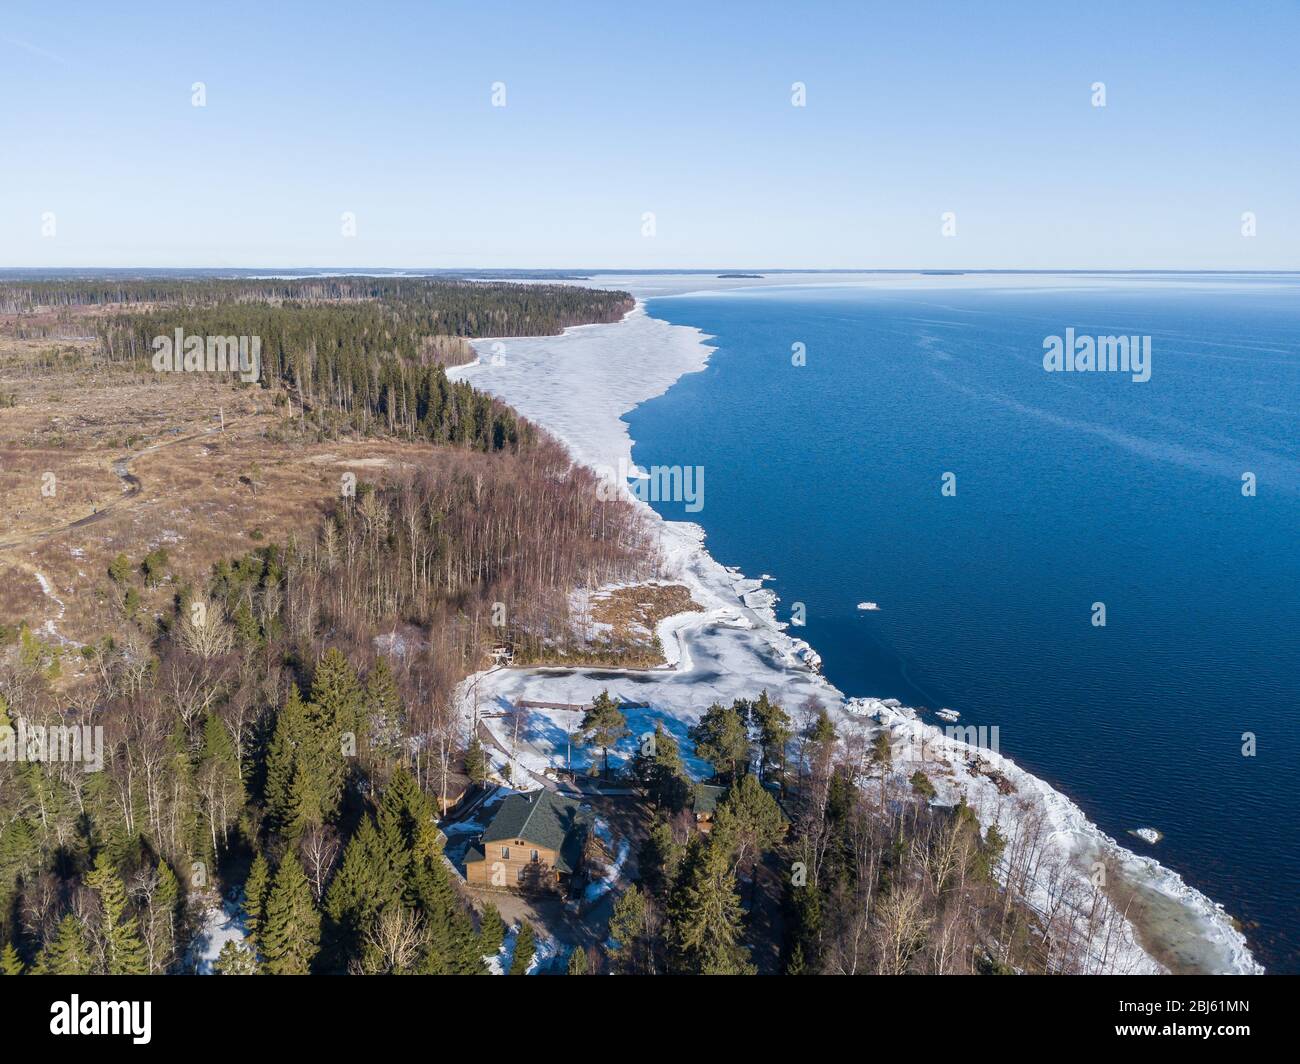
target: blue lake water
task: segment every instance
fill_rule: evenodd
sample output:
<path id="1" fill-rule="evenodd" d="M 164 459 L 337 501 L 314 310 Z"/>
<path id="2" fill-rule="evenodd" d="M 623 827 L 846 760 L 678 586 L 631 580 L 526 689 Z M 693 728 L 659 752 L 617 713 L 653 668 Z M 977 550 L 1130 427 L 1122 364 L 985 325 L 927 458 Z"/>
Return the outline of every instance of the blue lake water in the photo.
<path id="1" fill-rule="evenodd" d="M 638 465 L 701 465 L 706 473 L 703 511 L 657 503 L 665 517 L 699 521 L 715 558 L 752 576 L 772 574 L 782 620 L 796 601 L 806 604 L 807 624 L 796 631 L 822 653 L 826 676 L 844 692 L 960 709 L 963 724 L 1000 726 L 1000 750 L 1071 796 L 1104 831 L 1173 868 L 1241 920 L 1256 956 L 1272 971 L 1300 972 L 1300 553 L 1300 278 L 1178 281 L 1122 279 L 1081 288 L 969 288 L 959 279 L 932 288 L 794 287 L 651 299 L 649 314 L 717 337 L 710 365 L 628 415 Z M 1151 335 L 1151 379 L 1142 384 L 1120 373 L 1047 373 L 1042 366 L 1045 336 Z M 1125 833 L 1143 825 L 1166 833 L 1153 848 Z M 1241 492 L 1246 471 L 1257 477 L 1257 495 Z M 955 474 L 956 495 L 941 494 L 944 473 Z M 806 366 L 790 364 L 796 342 L 806 349 Z M 1255 756 L 1243 756 L 1243 734 L 1255 735 Z M 1106 626 L 1092 624 L 1097 602 L 1105 604 Z"/>

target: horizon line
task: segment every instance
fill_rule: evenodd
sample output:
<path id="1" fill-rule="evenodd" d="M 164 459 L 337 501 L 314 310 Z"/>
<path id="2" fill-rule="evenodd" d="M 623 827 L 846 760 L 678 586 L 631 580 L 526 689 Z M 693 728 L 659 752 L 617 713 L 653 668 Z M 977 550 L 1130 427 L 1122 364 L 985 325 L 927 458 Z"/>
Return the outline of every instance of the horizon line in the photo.
<path id="1" fill-rule="evenodd" d="M 764 267 L 742 266 L 692 267 L 576 267 L 492 266 L 462 267 L 429 266 L 415 267 L 393 266 L 221 266 L 199 265 L 169 266 L 113 266 L 61 265 L 57 266 L 0 266 L 0 274 L 27 274 L 81 272 L 132 272 L 146 274 L 159 271 L 205 273 L 237 272 L 244 273 L 295 273 L 346 276 L 377 272 L 422 276 L 438 274 L 520 274 L 601 275 L 755 273 L 778 274 L 1109 274 L 1220 274 L 1253 275 L 1300 274 L 1300 266 L 1250 269 L 1205 267 L 937 267 Z"/>

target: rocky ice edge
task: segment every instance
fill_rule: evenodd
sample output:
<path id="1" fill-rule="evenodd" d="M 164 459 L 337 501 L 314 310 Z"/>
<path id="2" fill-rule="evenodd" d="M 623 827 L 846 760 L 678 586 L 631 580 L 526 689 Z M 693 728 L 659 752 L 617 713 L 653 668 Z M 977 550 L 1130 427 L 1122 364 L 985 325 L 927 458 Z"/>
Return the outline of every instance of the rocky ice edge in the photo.
<path id="1" fill-rule="evenodd" d="M 1136 856 L 1093 825 L 1073 802 L 1005 757 L 958 743 L 894 700 L 849 699 L 812 670 L 819 659 L 808 644 L 785 633 L 775 614 L 776 595 L 709 556 L 699 525 L 664 521 L 648 506 L 635 500 L 657 533 L 666 575 L 685 583 L 703 610 L 664 619 L 657 627 L 670 666 L 637 683 L 638 693 L 672 715 L 693 722 L 711 701 L 752 696 L 763 687 L 793 711 L 810 695 L 819 699 L 841 724 L 869 715 L 933 748 L 947 747 L 959 768 L 967 757 L 979 756 L 1003 774 L 1051 825 L 1055 843 L 1080 878 L 1086 878 L 1087 858 L 1103 853 L 1142 894 L 1151 914 L 1141 930 L 1158 952 L 1178 957 L 1180 969 L 1250 974 L 1262 971 L 1223 909 L 1152 858 Z M 621 414 L 664 392 L 684 374 L 703 370 L 712 351 L 702 331 L 649 318 L 641 301 L 620 323 L 572 328 L 555 337 L 476 341 L 479 355 L 501 354 L 450 370 L 449 374 L 499 397 L 564 442 L 576 460 L 605 475 L 623 460 L 630 469 L 632 443 Z M 589 697 L 592 679 L 569 671 L 491 670 L 466 679 L 462 698 L 530 698 L 581 701 Z M 998 800 L 990 780 L 961 772 L 935 780 L 942 801 L 964 796 L 986 827 L 1015 813 L 1014 804 Z M 1139 946 L 1135 930 L 1125 918 L 1122 948 L 1108 959 L 1112 970 L 1124 972 L 1161 971 L 1161 965 Z"/>

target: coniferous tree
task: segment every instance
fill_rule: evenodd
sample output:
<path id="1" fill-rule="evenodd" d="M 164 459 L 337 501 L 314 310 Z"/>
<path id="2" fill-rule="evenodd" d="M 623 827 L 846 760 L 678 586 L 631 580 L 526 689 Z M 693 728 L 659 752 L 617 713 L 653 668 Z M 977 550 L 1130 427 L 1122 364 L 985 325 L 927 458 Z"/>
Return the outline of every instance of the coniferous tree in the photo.
<path id="1" fill-rule="evenodd" d="M 235 646 L 246 652 L 258 648 L 262 641 L 262 635 L 260 627 L 253 614 L 252 609 L 247 599 L 241 597 L 231 613 L 231 619 L 234 629 L 234 638 Z"/>
<path id="2" fill-rule="evenodd" d="M 322 805 L 326 818 L 331 817 L 336 810 L 342 791 L 346 769 L 343 759 L 344 737 L 351 736 L 353 750 L 362 749 L 365 729 L 364 694 L 356 671 L 339 649 L 331 647 L 322 657 L 313 676 L 309 712 L 320 746 L 323 791 Z"/>
<path id="3" fill-rule="evenodd" d="M 319 947 L 320 933 L 320 915 L 313 902 L 310 885 L 295 854 L 289 852 L 283 859 L 274 879 L 266 905 L 265 918 L 259 937 L 259 943 L 268 973 L 280 975 L 308 974 Z"/>
<path id="4" fill-rule="evenodd" d="M 32 975 L 87 975 L 93 973 L 93 966 L 81 922 L 71 913 L 62 918 L 52 939 L 48 941 L 38 956 L 32 970 Z"/>
<path id="5" fill-rule="evenodd" d="M 609 696 L 608 690 L 603 690 L 593 701 L 592 705 L 584 715 L 579 730 L 584 742 L 598 746 L 602 749 L 603 759 L 603 774 L 608 778 L 608 749 L 629 733 L 625 715 Z"/>
<path id="6" fill-rule="evenodd" d="M 530 924 L 526 921 L 522 921 L 516 937 L 512 961 L 508 975 L 525 975 L 535 956 L 535 934 Z"/>
<path id="7" fill-rule="evenodd" d="M 326 909 L 336 928 L 341 950 L 346 956 L 357 956 L 364 940 L 373 956 L 376 935 L 419 925 L 416 969 L 432 975 L 481 971 L 481 954 L 470 918 L 454 892 L 439 846 L 431 801 L 404 767 L 396 769 L 384 791 L 375 820 L 365 819 L 345 851 L 343 861 L 326 895 Z M 413 909 L 413 914 L 401 915 L 399 909 Z M 387 923 L 378 927 L 381 916 Z"/>
<path id="8" fill-rule="evenodd" d="M 496 954 L 500 949 L 504 941 L 506 929 L 497 907 L 488 902 L 484 908 L 479 920 L 481 949 L 484 956 L 490 956 Z"/>
<path id="9" fill-rule="evenodd" d="M 419 909 L 424 916 L 426 932 L 425 953 L 418 966 L 420 974 L 480 974 L 486 971 L 483 959 L 485 953 L 479 935 L 475 933 L 472 918 L 457 896 L 443 854 L 436 826 L 427 821 L 421 828 L 412 856 L 411 887 Z"/>
<path id="10" fill-rule="evenodd" d="M 609 925 L 609 936 L 614 944 L 611 950 L 611 957 L 617 970 L 623 974 L 644 974 L 647 968 L 644 962 L 649 945 L 646 941 L 646 927 L 647 901 L 637 886 L 632 884 L 615 902 Z"/>
<path id="11" fill-rule="evenodd" d="M 821 707 L 809 728 L 808 737 L 811 741 L 817 744 L 826 744 L 834 741 L 836 737 L 835 729 L 825 709 Z"/>
<path id="12" fill-rule="evenodd" d="M 470 739 L 464 758 L 466 773 L 471 782 L 476 785 L 481 785 L 486 781 L 489 767 L 487 756 L 477 734 Z"/>
<path id="13" fill-rule="evenodd" d="M 890 737 L 886 729 L 881 728 L 873 740 L 871 760 L 879 766 L 880 778 L 879 799 L 882 812 L 885 806 L 887 783 L 893 755 Z"/>
<path id="14" fill-rule="evenodd" d="M 187 727 L 180 719 L 166 740 L 167 758 L 161 784 L 167 793 L 184 798 L 168 803 L 167 816 L 158 825 L 157 849 L 168 859 L 189 864 L 197 859 L 207 868 L 215 867 L 215 858 L 203 829 L 194 781 L 195 769 Z"/>
<path id="15" fill-rule="evenodd" d="M 589 975 L 589 963 L 586 949 L 581 946 L 575 946 L 571 952 L 568 962 L 566 975 Z"/>
<path id="16" fill-rule="evenodd" d="M 108 576 L 119 586 L 125 586 L 131 578 L 132 568 L 129 560 L 124 553 L 118 553 L 108 567 Z"/>
<path id="17" fill-rule="evenodd" d="M 354 671 L 340 652 L 333 650 L 322 658 L 313 683 L 313 700 L 305 703 L 294 686 L 280 712 L 267 756 L 266 795 L 268 812 L 273 824 L 291 839 L 298 839 L 308 826 L 325 824 L 337 814 L 342 794 L 345 771 L 343 752 L 346 736 L 355 736 L 361 696 Z"/>
<path id="18" fill-rule="evenodd" d="M 674 890 L 669 905 L 671 956 L 674 970 L 679 974 L 754 974 L 747 949 L 742 942 L 742 909 L 726 848 L 705 843 L 697 836 L 691 840 L 680 874 L 681 881 Z"/>
<path id="19" fill-rule="evenodd" d="M 661 901 L 665 899 L 677 877 L 679 866 L 683 856 L 683 848 L 674 838 L 672 828 L 667 820 L 659 819 L 653 825 L 639 852 L 639 864 L 642 882 L 650 894 Z"/>
<path id="20" fill-rule="evenodd" d="M 753 866 L 763 853 L 772 850 L 785 834 L 786 820 L 778 804 L 753 774 L 745 774 L 732 785 L 718 806 L 711 837 L 712 845 L 725 847 L 739 866 Z"/>
<path id="21" fill-rule="evenodd" d="M 793 736 L 790 717 L 779 704 L 770 699 L 765 689 L 751 709 L 759 727 L 760 741 L 764 766 L 776 765 L 783 777 L 785 772 L 787 747 Z"/>
<path id="22" fill-rule="evenodd" d="M 303 759 L 298 764 L 292 780 L 288 805 L 283 811 L 282 829 L 289 840 L 298 843 L 309 829 L 321 827 L 327 821 L 320 776 L 315 775 L 311 766 L 316 762 Z"/>
<path id="23" fill-rule="evenodd" d="M 165 973 L 177 960 L 177 922 L 180 897 L 180 883 L 166 861 L 160 861 L 155 870 L 152 887 L 148 892 L 142 917 L 141 936 L 144 943 L 150 974 Z"/>
<path id="24" fill-rule="evenodd" d="M 277 715 L 274 731 L 266 756 L 266 772 L 264 795 L 268 814 L 273 824 L 282 828 L 292 820 L 291 810 L 294 780 L 299 770 L 299 763 L 305 759 L 304 746 L 308 740 L 307 710 L 296 685 L 291 685 L 288 697 Z"/>
<path id="25" fill-rule="evenodd" d="M 244 886 L 244 909 L 245 925 L 250 939 L 256 942 L 264 919 L 265 907 L 271 884 L 271 877 L 269 865 L 263 854 L 259 852 L 253 858 Z"/>
<path id="26" fill-rule="evenodd" d="M 380 656 L 367 677 L 364 698 L 364 740 L 366 748 L 379 769 L 380 779 L 387 778 L 401 753 L 404 733 L 404 716 L 401 701 L 391 669 L 386 658 Z"/>
<path id="27" fill-rule="evenodd" d="M 255 975 L 260 973 L 255 952 L 247 943 L 230 940 L 224 943 L 214 964 L 214 972 L 219 975 Z"/>
<path id="28" fill-rule="evenodd" d="M 138 975 L 148 973 L 148 962 L 144 946 L 139 936 L 137 918 L 128 914 L 128 901 L 124 885 L 106 852 L 101 851 L 96 858 L 93 870 L 86 876 L 86 882 L 98 894 L 102 913 L 101 934 L 105 974 L 113 975 Z"/>
<path id="29" fill-rule="evenodd" d="M 657 807 L 675 811 L 684 807 L 690 790 L 690 783 L 677 742 L 663 727 L 661 722 L 656 721 L 654 732 L 649 742 L 643 742 L 633 760 L 633 773 Z"/>
<path id="30" fill-rule="evenodd" d="M 749 759 L 749 741 L 745 726 L 740 714 L 735 707 L 725 707 L 715 702 L 705 713 L 697 725 L 690 730 L 691 739 L 695 743 L 697 755 L 709 761 L 719 774 L 724 774 L 734 779 Z"/>
<path id="31" fill-rule="evenodd" d="M 325 895 L 325 911 L 336 927 L 341 948 L 346 955 L 354 955 L 366 928 L 387 905 L 400 903 L 404 890 L 404 864 L 409 855 L 403 848 L 390 848 L 390 841 L 383 838 L 371 818 L 366 816 L 345 849 L 342 861 Z"/>
<path id="32" fill-rule="evenodd" d="M 12 943 L 6 943 L 0 954 L 0 975 L 19 975 L 23 974 L 25 967 L 20 956 Z"/>
<path id="33" fill-rule="evenodd" d="M 409 770 L 402 766 L 394 771 L 383 791 L 377 815 L 377 825 L 389 848 L 396 851 L 411 851 L 424 827 L 434 822 L 432 801 L 421 789 Z"/>
<path id="34" fill-rule="evenodd" d="M 32 826 L 24 816 L 14 816 L 0 831 L 0 928 L 6 924 L 21 881 L 36 870 L 40 863 L 40 845 Z M 6 726 L 6 719 L 0 715 L 0 727 Z"/>

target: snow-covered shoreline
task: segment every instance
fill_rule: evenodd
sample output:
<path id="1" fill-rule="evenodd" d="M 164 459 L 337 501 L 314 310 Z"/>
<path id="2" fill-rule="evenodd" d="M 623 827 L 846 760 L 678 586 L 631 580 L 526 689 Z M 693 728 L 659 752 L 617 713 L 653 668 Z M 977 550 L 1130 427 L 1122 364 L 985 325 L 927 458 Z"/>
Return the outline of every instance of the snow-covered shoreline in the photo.
<path id="1" fill-rule="evenodd" d="M 693 722 L 711 702 L 753 696 L 763 688 L 792 711 L 813 698 L 828 708 L 839 727 L 888 726 L 900 751 L 917 750 L 944 802 L 964 796 L 986 826 L 996 822 L 1005 835 L 1038 818 L 1064 876 L 1036 888 L 1028 900 L 1044 911 L 1061 898 L 1063 879 L 1083 888 L 1101 863 L 1142 901 L 1140 926 L 1117 914 L 1111 939 L 1097 959 L 1097 968 L 1120 973 L 1166 971 L 1253 973 L 1262 971 L 1223 909 L 1153 859 L 1132 854 L 1090 822 L 1074 802 L 999 754 L 957 741 L 895 703 L 847 697 L 815 671 L 816 654 L 808 644 L 789 635 L 774 614 L 775 597 L 757 582 L 719 564 L 704 547 L 704 531 L 696 524 L 663 521 L 649 506 L 640 502 L 658 535 L 667 577 L 685 583 L 703 611 L 665 619 L 658 630 L 671 667 L 646 674 L 610 670 L 595 681 L 590 670 L 494 669 L 469 678 L 462 689 L 480 703 L 527 698 L 579 703 L 589 699 L 597 682 L 630 699 L 644 700 L 683 725 Z M 565 443 L 577 461 L 602 473 L 631 466 L 632 441 L 622 417 L 640 403 L 662 394 L 685 374 L 704 369 L 713 350 L 700 330 L 650 318 L 641 300 L 620 323 L 578 327 L 554 337 L 476 341 L 479 360 L 448 373 L 504 400 Z M 1013 799 L 995 785 L 996 775 L 1011 783 Z M 968 771 L 978 761 L 985 774 Z"/>

